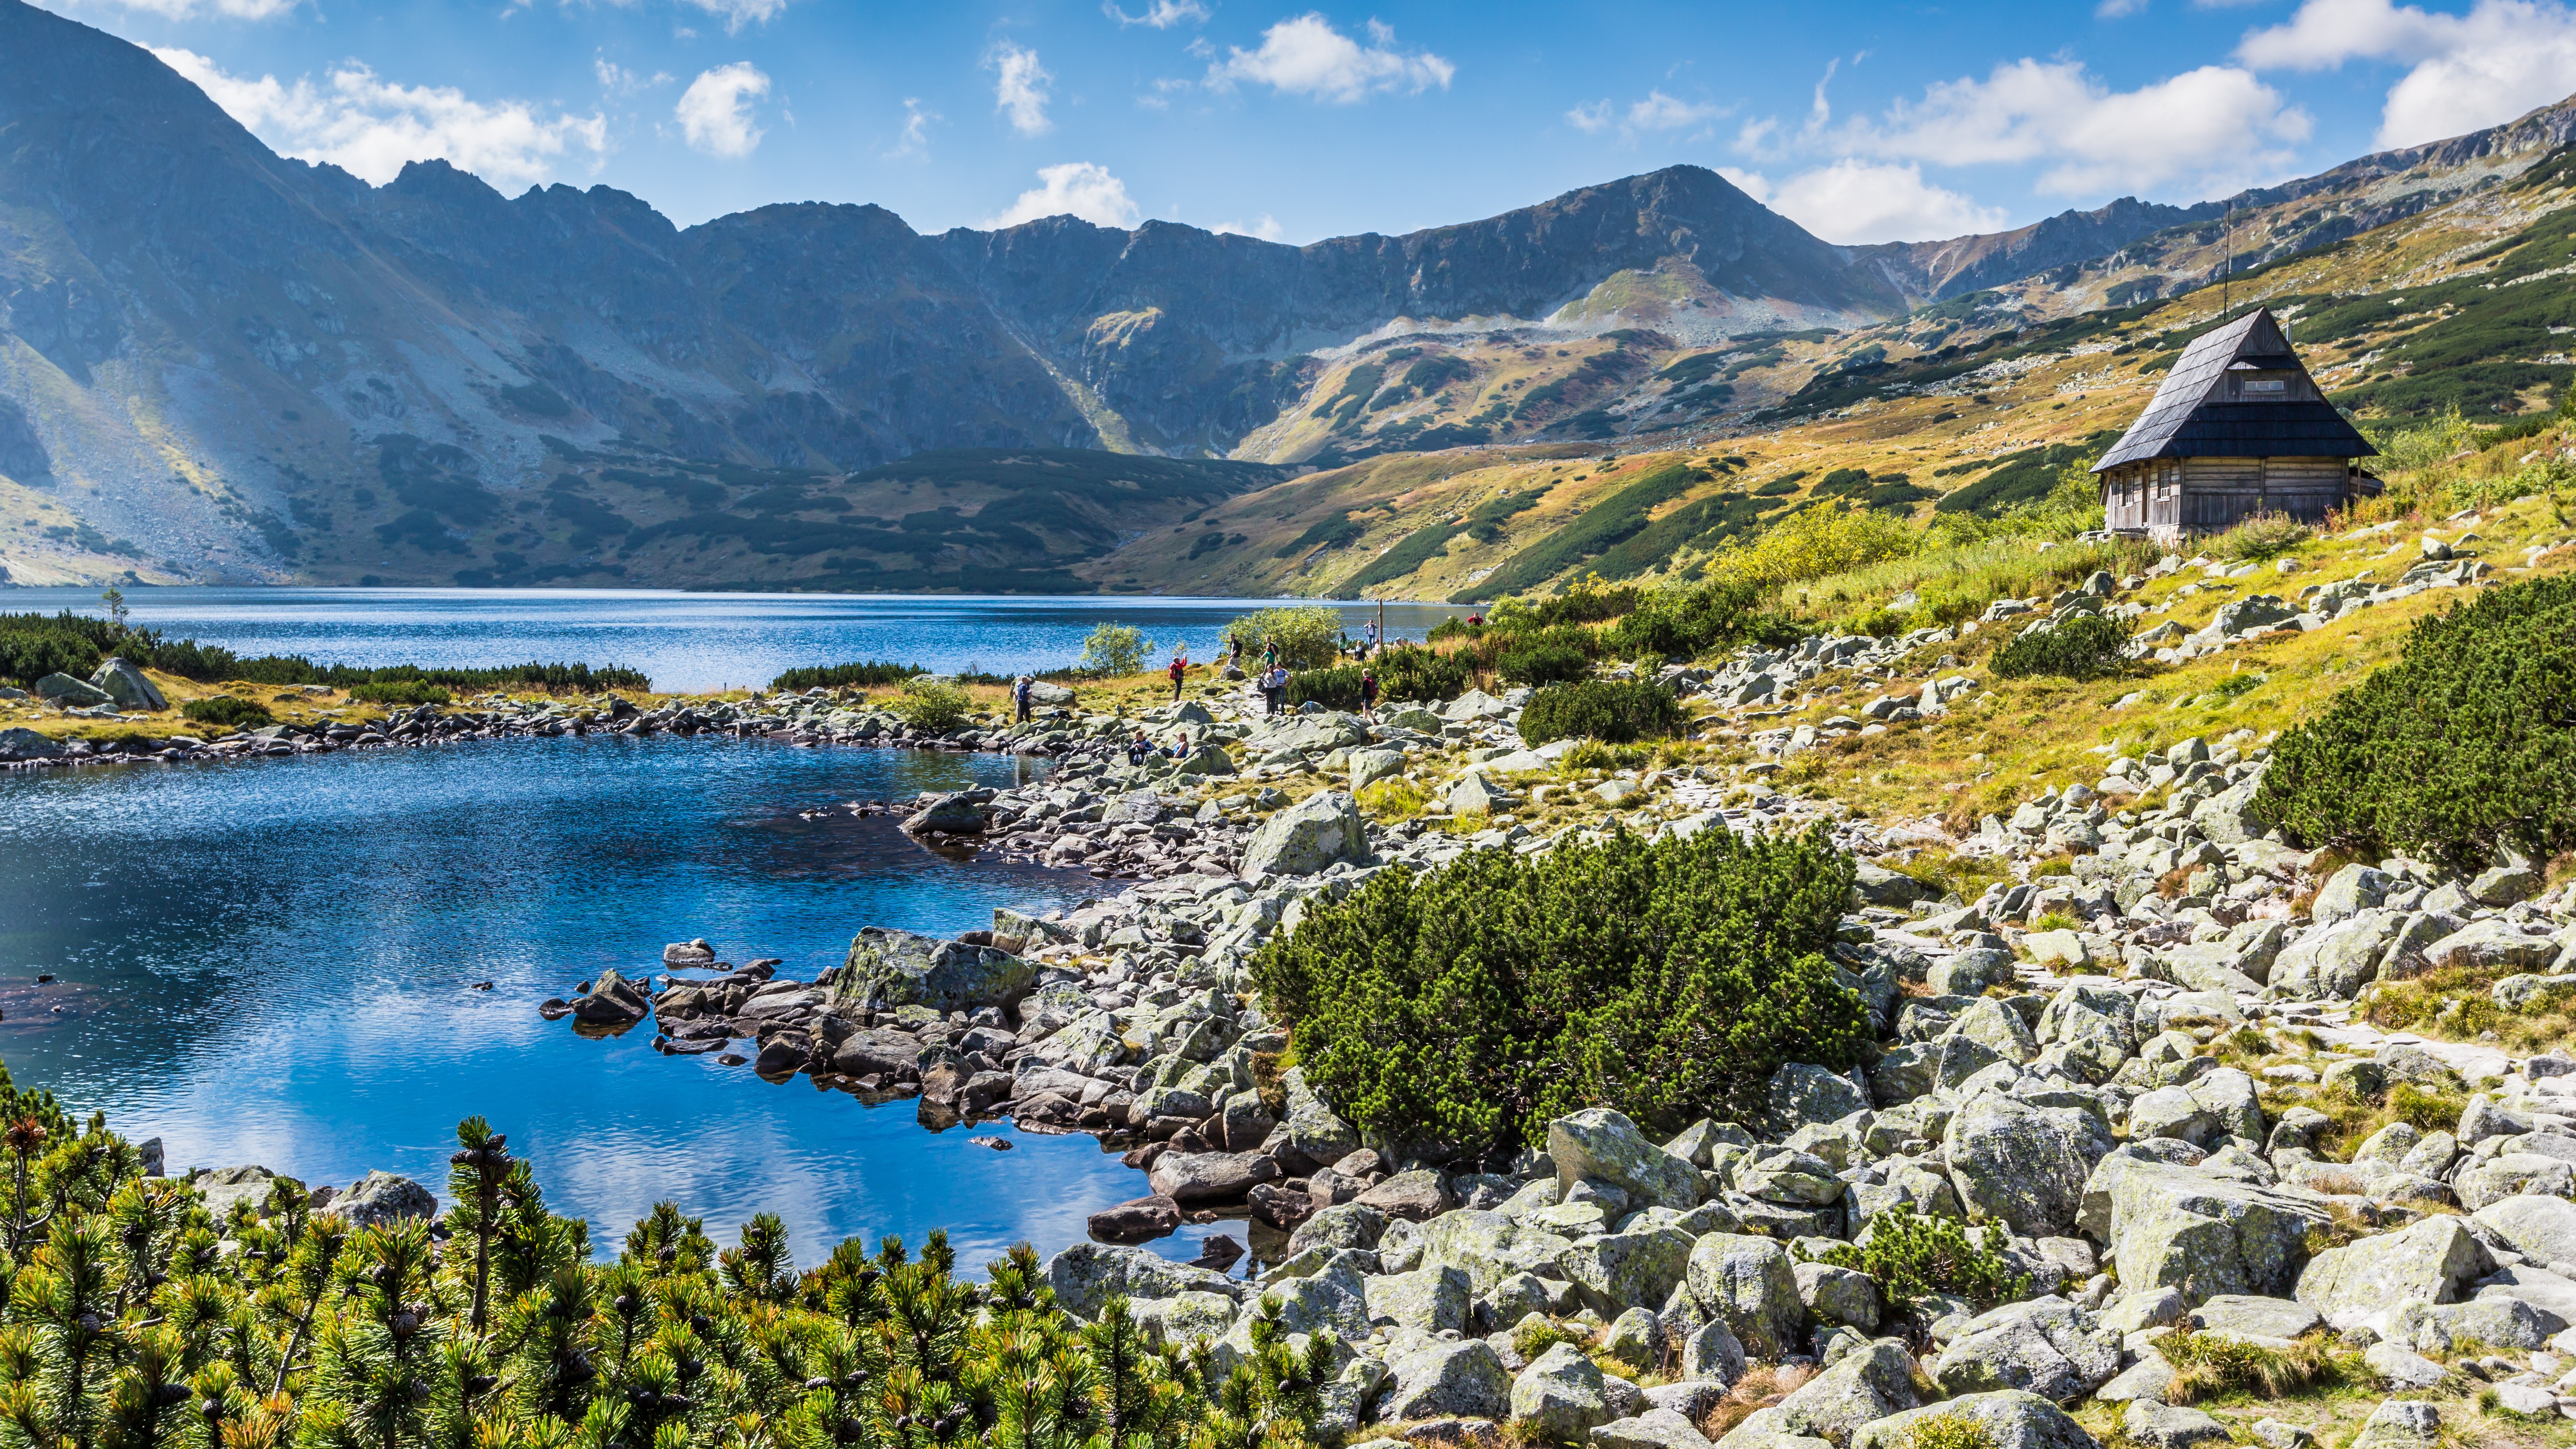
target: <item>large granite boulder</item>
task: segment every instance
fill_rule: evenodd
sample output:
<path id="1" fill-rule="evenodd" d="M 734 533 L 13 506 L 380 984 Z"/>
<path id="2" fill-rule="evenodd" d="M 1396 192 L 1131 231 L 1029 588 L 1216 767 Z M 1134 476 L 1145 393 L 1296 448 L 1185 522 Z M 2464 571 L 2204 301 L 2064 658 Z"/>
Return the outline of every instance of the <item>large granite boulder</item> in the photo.
<path id="1" fill-rule="evenodd" d="M 1436 1265 L 1407 1273 L 1372 1276 L 1365 1280 L 1365 1298 L 1369 1320 L 1432 1334 L 1465 1329 L 1471 1300 L 1470 1279 L 1462 1269 Z"/>
<path id="2" fill-rule="evenodd" d="M 1390 1387 L 1378 1405 L 1380 1419 L 1391 1421 L 1439 1418 L 1503 1419 L 1510 1411 L 1512 1381 L 1492 1347 L 1480 1339 L 1459 1342 L 1433 1341 L 1397 1358 L 1389 1366 Z"/>
<path id="3" fill-rule="evenodd" d="M 52 701 L 65 708 L 87 708 L 114 703 L 112 695 L 73 676 L 60 673 L 50 673 L 36 680 L 32 688 L 37 697 Z"/>
<path id="4" fill-rule="evenodd" d="M 1691 1234 L 1676 1227 L 1642 1227 L 1637 1230 L 1588 1235 L 1575 1239 L 1562 1259 L 1565 1274 L 1576 1286 L 1587 1305 L 1607 1320 L 1635 1307 L 1660 1308 L 1685 1277 L 1695 1241 Z"/>
<path id="5" fill-rule="evenodd" d="M 1290 1146 L 1318 1166 L 1330 1166 L 1360 1149 L 1360 1135 L 1340 1117 L 1307 1085 L 1302 1068 L 1293 1068 L 1282 1075 L 1288 1109 L 1287 1119 L 1283 1126 Z"/>
<path id="6" fill-rule="evenodd" d="M 1769 1238 L 1714 1232 L 1698 1239 L 1689 1255 L 1685 1277 L 1690 1296 L 1707 1316 L 1725 1323 L 1752 1358 L 1770 1362 L 1798 1349 L 1807 1313 L 1787 1250 Z"/>
<path id="7" fill-rule="evenodd" d="M 1867 1093 L 1850 1079 L 1809 1063 L 1790 1063 L 1778 1068 L 1767 1087 L 1766 1109 L 1773 1134 L 1784 1137 L 1802 1126 L 1835 1122 L 1873 1105 Z"/>
<path id="8" fill-rule="evenodd" d="M 1523 1272 L 1564 1282 L 1568 1277 L 1563 1263 L 1573 1245 L 1555 1233 L 1522 1226 L 1499 1212 L 1462 1210 L 1446 1213 L 1422 1225 L 1423 1264 L 1455 1266 L 1469 1275 L 1472 1294 L 1482 1299 L 1505 1280 Z"/>
<path id="9" fill-rule="evenodd" d="M 1736 1432 L 1755 1428 L 1755 1421 L 1770 1416 L 1768 1427 L 1774 1433 L 1842 1443 L 1869 1424 L 1915 1407 L 1920 1401 L 1914 1385 L 1914 1360 L 1899 1340 L 1881 1338 L 1851 1352 L 1788 1395 L 1776 1408 L 1757 1411 Z"/>
<path id="10" fill-rule="evenodd" d="M 981 834 L 986 822 L 981 800 L 990 796 L 970 791 L 925 795 L 917 802 L 920 808 L 902 822 L 901 828 L 908 833 Z"/>
<path id="11" fill-rule="evenodd" d="M 2512 1249 L 2536 1263 L 2576 1263 L 2576 1202 L 2549 1195 L 2515 1195 L 2477 1209 L 2471 1216 L 2475 1222 L 2501 1236 Z"/>
<path id="12" fill-rule="evenodd" d="M 1560 1186 L 1570 1192 L 1576 1182 L 1587 1179 L 1617 1187 L 1635 1207 L 1660 1206 L 1684 1211 L 1698 1205 L 1702 1197 L 1700 1174 L 1690 1163 L 1648 1140 L 1629 1118 L 1614 1110 L 1596 1107 L 1550 1121 L 1547 1130 L 1547 1150 L 1555 1162 Z"/>
<path id="13" fill-rule="evenodd" d="M 1557 1343 L 1546 1350 L 1514 1379 L 1509 1398 L 1510 1414 L 1555 1442 L 1583 1439 L 1592 1428 L 1611 1420 L 1604 1374 L 1591 1358 L 1570 1343 Z"/>
<path id="14" fill-rule="evenodd" d="M 1368 855 L 1364 821 L 1351 795 L 1338 791 L 1320 791 L 1272 815 L 1256 829 L 1243 854 L 1241 872 L 1247 880 L 1274 875 L 1302 876 L 1314 874 L 1339 861 L 1356 861 Z"/>
<path id="15" fill-rule="evenodd" d="M 624 1027 L 642 1019 L 651 1009 L 650 998 L 642 986 L 626 978 L 613 967 L 605 968 L 594 978 L 589 991 L 577 997 L 572 1004 L 571 1014 L 577 1023 L 595 1027 Z"/>
<path id="16" fill-rule="evenodd" d="M 58 742 L 34 730 L 21 727 L 0 730 L 0 762 L 15 762 L 61 757 L 66 748 Z"/>
<path id="17" fill-rule="evenodd" d="M 1977 1427 L 1994 1449 L 2100 1449 L 2099 1443 L 2060 1407 L 2041 1397 L 2022 1391 L 2005 1390 L 1959 1396 L 1939 1403 L 1891 1415 L 1863 1427 L 1853 1434 L 1849 1449 L 1912 1449 L 1921 1424 L 1936 1417 L 1962 1420 Z M 1965 1436 L 1947 1436 L 1940 1442 L 1965 1443 Z"/>
<path id="18" fill-rule="evenodd" d="M 2121 1368 L 2122 1336 L 2091 1313 L 2063 1299 L 2047 1298 L 2000 1306 L 1972 1320 L 1935 1361 L 1931 1376 L 1953 1395 L 2016 1388 L 2061 1403 L 2072 1403 L 2111 1379 Z"/>
<path id="19" fill-rule="evenodd" d="M 2086 1183 L 2078 1225 L 2087 1236 L 2110 1246 L 2123 1290 L 2132 1294 L 2171 1286 L 2193 1303 L 2224 1294 L 2279 1296 L 2289 1291 L 2306 1259 L 2308 1234 L 2332 1221 L 2321 1199 L 2312 1194 L 2249 1183 L 2160 1159 L 2147 1148 L 2131 1145 L 2105 1157 Z"/>
<path id="20" fill-rule="evenodd" d="M 93 688 L 103 691 L 122 709 L 155 712 L 166 711 L 169 707 L 166 700 L 141 669 L 121 657 L 110 657 L 102 663 L 89 681 Z"/>
<path id="21" fill-rule="evenodd" d="M 1973 1098 L 1952 1116 L 1943 1137 L 1952 1183 L 1971 1220 L 2004 1222 L 2016 1235 L 2036 1238 L 2071 1235 L 2094 1166 L 2117 1145 L 2107 1124 L 2096 1114 L 2074 1107 L 2043 1107 L 1990 1092 Z"/>
<path id="22" fill-rule="evenodd" d="M 2377 1234 L 2315 1255 L 2298 1278 L 2295 1297 L 2339 1328 L 2359 1325 L 2404 1302 L 2449 1303 L 2457 1300 L 2467 1284 L 2493 1271 L 2496 1264 L 2478 1239 L 2455 1217 L 2435 1215 L 2393 1232 Z"/>
<path id="23" fill-rule="evenodd" d="M 941 1013 L 1012 1004 L 1028 994 L 1035 981 L 1035 968 L 1028 960 L 996 948 L 941 940 L 888 928 L 866 927 L 854 939 L 832 988 L 833 1003 L 855 1010 L 888 1011 L 904 1006 L 922 1006 Z"/>
<path id="24" fill-rule="evenodd" d="M 1095 1319 L 1111 1297 L 1163 1299 L 1186 1293 L 1212 1293 L 1234 1300 L 1239 1288 L 1225 1274 L 1176 1262 L 1144 1248 L 1081 1242 L 1055 1255 L 1046 1266 L 1047 1285 L 1053 1290 L 1059 1306 L 1083 1319 Z"/>
<path id="25" fill-rule="evenodd" d="M 1256 1184 L 1277 1180 L 1281 1172 L 1274 1158 L 1262 1154 L 1217 1152 L 1187 1154 L 1167 1151 L 1157 1157 L 1147 1179 L 1156 1194 L 1170 1197 L 1183 1206 L 1241 1202 Z"/>
<path id="26" fill-rule="evenodd" d="M 428 1188 L 409 1178 L 380 1171 L 371 1171 L 346 1190 L 333 1197 L 326 1209 L 358 1228 L 384 1226 L 403 1221 L 434 1218 L 438 1211 L 437 1200 Z"/>

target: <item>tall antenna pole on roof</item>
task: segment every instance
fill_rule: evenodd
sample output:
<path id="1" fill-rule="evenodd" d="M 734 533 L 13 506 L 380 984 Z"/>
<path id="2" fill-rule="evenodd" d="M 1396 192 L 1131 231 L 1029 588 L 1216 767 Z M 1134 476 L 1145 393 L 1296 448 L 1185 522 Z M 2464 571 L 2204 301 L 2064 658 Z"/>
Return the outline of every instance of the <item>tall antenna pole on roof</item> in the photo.
<path id="1" fill-rule="evenodd" d="M 2224 253 L 2222 259 L 2222 312 L 2220 320 L 2222 324 L 2228 320 L 2232 296 L 2233 212 L 2231 196 L 2227 203 L 2224 233 Z"/>

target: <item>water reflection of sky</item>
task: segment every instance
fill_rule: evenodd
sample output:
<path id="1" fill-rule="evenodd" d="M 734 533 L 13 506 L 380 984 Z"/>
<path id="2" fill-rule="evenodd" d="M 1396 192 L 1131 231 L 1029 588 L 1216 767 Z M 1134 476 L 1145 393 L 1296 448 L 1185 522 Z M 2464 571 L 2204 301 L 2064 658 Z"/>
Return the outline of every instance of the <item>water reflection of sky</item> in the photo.
<path id="1" fill-rule="evenodd" d="M 1227 623 L 1272 601 L 1186 598 L 737 594 L 625 591 L 420 589 L 138 588 L 126 591 L 135 624 L 223 645 L 243 655 L 301 654 L 321 663 L 483 665 L 528 661 L 614 663 L 642 669 L 666 691 L 763 684 L 785 668 L 873 659 L 996 673 L 1071 665 L 1089 631 L 1104 620 L 1133 624 L 1164 650 L 1185 642 L 1199 660 L 1213 657 Z M 99 611 L 95 591 L 78 587 L 0 591 L 0 605 L 11 612 Z M 1389 638 L 1417 638 L 1439 620 L 1469 611 L 1446 604 L 1386 604 L 1382 610 Z M 1336 604 L 1353 634 L 1381 615 L 1380 605 Z"/>
<path id="2" fill-rule="evenodd" d="M 21 1084 L 52 1086 L 76 1113 L 103 1106 L 120 1132 L 165 1138 L 172 1168 L 256 1162 L 321 1183 L 384 1167 L 442 1187 L 456 1120 L 479 1111 L 534 1160 L 556 1209 L 586 1215 L 605 1245 L 664 1197 L 726 1229 L 764 1208 L 786 1216 L 807 1263 L 840 1237 L 948 1229 L 972 1263 L 1026 1238 L 1048 1252 L 1081 1238 L 1087 1213 L 1147 1189 L 1091 1138 L 1019 1136 L 1008 1153 L 920 1129 L 910 1103 L 867 1109 L 849 1096 L 650 1051 L 648 1030 L 594 1042 L 535 1016 L 534 1004 L 609 966 L 651 968 L 665 941 L 704 935 L 733 961 L 776 955 L 800 978 L 836 962 L 862 924 L 952 933 L 987 922 L 991 906 L 1065 903 L 1096 888 L 1078 874 L 950 863 L 883 829 L 797 817 L 827 803 L 1009 779 L 1041 766 L 1004 757 L 785 748 L 764 743 L 600 738 L 512 741 L 233 764 L 0 773 L 0 1055 Z M 1186 1253 L 1197 1230 L 1162 1245 Z"/>

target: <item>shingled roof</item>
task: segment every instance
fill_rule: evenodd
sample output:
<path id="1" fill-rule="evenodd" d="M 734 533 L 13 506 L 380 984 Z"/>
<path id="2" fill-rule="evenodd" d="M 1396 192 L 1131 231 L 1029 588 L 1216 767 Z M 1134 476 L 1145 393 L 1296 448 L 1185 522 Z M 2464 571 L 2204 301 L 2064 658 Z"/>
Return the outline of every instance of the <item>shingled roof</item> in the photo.
<path id="1" fill-rule="evenodd" d="M 2122 464 L 2150 459 L 2204 456 L 2273 457 L 2362 457 L 2377 452 L 2332 405 L 2319 401 L 2223 401 L 2222 384 L 2230 367 L 2296 371 L 2314 386 L 2270 310 L 2260 307 L 2195 339 L 2184 350 L 2142 415 L 2092 469 L 2097 473 Z"/>

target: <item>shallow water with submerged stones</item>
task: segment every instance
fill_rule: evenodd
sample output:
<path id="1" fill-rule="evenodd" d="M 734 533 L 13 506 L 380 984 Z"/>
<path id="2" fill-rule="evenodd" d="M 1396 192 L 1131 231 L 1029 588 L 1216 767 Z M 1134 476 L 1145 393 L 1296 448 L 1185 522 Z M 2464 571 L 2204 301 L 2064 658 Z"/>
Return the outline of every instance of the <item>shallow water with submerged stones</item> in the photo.
<path id="1" fill-rule="evenodd" d="M 585 1216 L 605 1250 L 656 1201 L 668 1198 L 724 1234 L 759 1210 L 780 1212 L 808 1264 L 843 1237 L 946 1231 L 970 1264 L 1025 1239 L 1047 1254 L 1084 1238 L 1086 1215 L 1149 1189 L 1092 1137 L 1017 1133 L 1006 1120 L 970 1130 L 1011 1142 L 1010 1152 L 924 1129 L 908 1100 L 871 1107 L 800 1077 L 775 1086 L 742 1067 L 654 1053 L 647 1026 L 608 1041 L 582 1040 L 532 1009 L 606 967 L 656 971 L 666 941 L 703 936 L 734 962 L 774 956 L 801 979 L 839 961 L 862 924 L 948 935 L 987 925 L 994 905 L 1046 909 L 1113 889 L 1078 872 L 953 859 L 912 844 L 888 817 L 852 817 L 847 802 L 1032 778 L 1044 761 L 881 749 L 800 749 L 766 741 L 592 735 L 191 765 L 142 764 L 0 776 L 0 1054 L 20 1084 L 52 1087 L 76 1113 L 102 1107 L 123 1134 L 164 1139 L 170 1170 L 257 1162 L 318 1186 L 382 1167 L 442 1189 L 456 1120 L 480 1112 L 535 1164 L 555 1210 Z M 1221 1225 L 1185 1230 L 1153 1246 L 1184 1259 Z"/>

